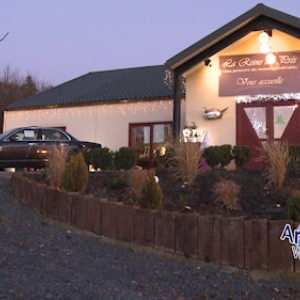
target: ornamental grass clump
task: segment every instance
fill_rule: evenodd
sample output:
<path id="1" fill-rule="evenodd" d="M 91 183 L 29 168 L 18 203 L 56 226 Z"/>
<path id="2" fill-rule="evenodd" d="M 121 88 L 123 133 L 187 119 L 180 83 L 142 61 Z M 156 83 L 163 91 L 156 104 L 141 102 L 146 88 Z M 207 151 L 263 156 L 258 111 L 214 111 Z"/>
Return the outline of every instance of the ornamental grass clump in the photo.
<path id="1" fill-rule="evenodd" d="M 132 169 L 130 170 L 129 170 L 125 173 L 127 185 L 130 187 L 133 192 L 133 193 L 137 200 L 138 199 L 141 197 L 143 189 L 148 177 L 148 170 Z"/>
<path id="2" fill-rule="evenodd" d="M 231 180 L 223 179 L 222 179 L 217 183 L 216 183 L 213 189 L 213 194 L 215 198 L 215 203 L 220 204 L 222 208 L 224 208 L 228 211 L 232 210 L 237 209 L 238 195 L 240 191 L 240 186 L 236 183 Z"/>
<path id="3" fill-rule="evenodd" d="M 63 177 L 63 176 L 66 166 L 68 154 L 68 149 L 62 145 L 53 145 L 49 153 L 48 160 L 46 167 L 44 170 L 44 173 L 46 180 L 49 184 L 51 186 L 55 188 L 61 188 Z"/>
<path id="4" fill-rule="evenodd" d="M 150 172 L 147 178 L 142 191 L 142 194 L 139 200 L 139 204 L 141 208 L 150 209 L 160 209 L 162 205 L 162 200 L 163 196 L 161 187 L 159 185 L 156 181 L 155 178 L 155 172 L 154 170 L 150 170 Z"/>
<path id="5" fill-rule="evenodd" d="M 197 176 L 201 172 L 200 165 L 201 152 L 200 149 L 200 143 L 196 143 L 179 141 L 175 141 L 170 144 L 170 152 L 172 155 L 168 161 L 173 168 L 175 177 L 180 177 L 184 183 L 192 184 Z"/>
<path id="6" fill-rule="evenodd" d="M 83 154 L 80 152 L 75 155 L 71 156 L 63 175 L 62 188 L 67 191 L 72 192 L 84 192 L 86 188 L 89 178 L 89 174 L 87 166 L 85 162 Z"/>
<path id="7" fill-rule="evenodd" d="M 290 159 L 289 150 L 288 144 L 281 142 L 273 142 L 267 141 L 269 142 L 263 143 L 262 156 L 259 158 L 265 160 L 267 164 L 267 168 L 265 174 L 264 174 L 269 184 L 273 183 L 275 187 L 282 187 L 287 173 Z"/>
<path id="8" fill-rule="evenodd" d="M 295 222 L 300 222 L 300 191 L 296 189 L 288 199 L 286 203 L 285 211 L 285 215 L 287 219 L 293 220 Z"/>

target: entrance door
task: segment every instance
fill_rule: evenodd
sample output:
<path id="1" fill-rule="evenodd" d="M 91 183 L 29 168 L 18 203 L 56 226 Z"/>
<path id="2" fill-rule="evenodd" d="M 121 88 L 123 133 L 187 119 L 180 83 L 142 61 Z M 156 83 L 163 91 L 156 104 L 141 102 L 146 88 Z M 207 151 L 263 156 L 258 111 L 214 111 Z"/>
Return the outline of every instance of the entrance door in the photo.
<path id="1" fill-rule="evenodd" d="M 171 140 L 172 136 L 172 122 L 161 122 L 159 123 L 147 123 L 129 124 L 129 146 L 134 148 L 136 151 L 138 160 L 137 163 L 145 168 L 152 168 L 154 165 L 154 158 L 157 157 L 164 156 L 167 144 Z"/>
<path id="2" fill-rule="evenodd" d="M 262 143 L 266 142 L 268 140 L 273 140 L 282 141 L 291 144 L 295 144 L 300 142 L 300 111 L 295 101 L 293 100 L 286 101 L 257 103 L 243 103 L 237 104 L 237 145 L 246 145 L 251 147 L 252 151 L 252 158 L 247 167 L 250 169 L 262 169 L 265 165 L 263 161 L 259 161 L 258 159 L 261 154 Z"/>

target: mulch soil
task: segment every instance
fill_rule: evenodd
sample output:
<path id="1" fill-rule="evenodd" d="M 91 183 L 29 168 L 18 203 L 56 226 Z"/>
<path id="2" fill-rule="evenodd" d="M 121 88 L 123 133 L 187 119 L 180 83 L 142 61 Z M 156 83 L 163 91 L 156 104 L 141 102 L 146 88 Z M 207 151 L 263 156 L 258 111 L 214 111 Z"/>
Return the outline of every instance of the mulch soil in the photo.
<path id="1" fill-rule="evenodd" d="M 173 169 L 160 169 L 156 171 L 163 194 L 163 204 L 162 209 L 172 211 L 178 211 L 182 213 L 197 213 L 201 215 L 219 215 L 242 216 L 248 219 L 258 218 L 275 219 L 285 219 L 284 211 L 286 201 L 293 191 L 300 189 L 300 178 L 296 176 L 287 176 L 282 187 L 277 188 L 267 182 L 266 177 L 263 172 L 259 171 L 241 170 L 232 170 L 218 169 L 205 171 L 198 175 L 193 184 L 184 186 L 181 179 L 175 177 Z M 107 171 L 91 174 L 86 192 L 94 195 L 103 197 L 107 196 L 112 201 L 120 201 L 130 205 L 138 205 L 138 200 L 135 196 L 130 187 L 113 188 L 111 183 L 118 178 L 126 176 L 126 172 Z M 229 212 L 222 207 L 220 203 L 216 203 L 214 194 L 215 184 L 223 179 L 230 180 L 238 184 L 240 189 L 238 196 L 237 209 Z"/>
<path id="2" fill-rule="evenodd" d="M 163 255 L 156 251 L 148 252 L 144 251 L 140 248 L 131 248 L 115 244 L 104 238 L 80 231 L 69 225 L 58 222 L 32 212 L 20 203 L 11 195 L 10 179 L 7 174 L 0 174 L 0 299 L 11 300 L 15 299 L 30 300 L 44 299 L 81 300 L 107 299 L 106 300 L 165 299 L 264 299 L 300 299 L 300 287 L 290 281 L 296 278 L 281 277 L 271 280 L 276 274 L 267 273 L 266 280 L 252 278 L 253 273 L 242 270 L 227 269 L 172 255 Z"/>

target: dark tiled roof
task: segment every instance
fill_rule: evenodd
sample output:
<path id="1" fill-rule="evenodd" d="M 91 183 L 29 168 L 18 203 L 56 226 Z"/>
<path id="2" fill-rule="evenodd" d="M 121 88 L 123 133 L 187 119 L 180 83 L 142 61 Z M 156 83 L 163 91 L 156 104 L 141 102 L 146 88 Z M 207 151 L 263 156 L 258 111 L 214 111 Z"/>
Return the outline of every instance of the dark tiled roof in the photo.
<path id="1" fill-rule="evenodd" d="M 90 73 L 57 86 L 51 89 L 9 105 L 4 110 L 25 109 L 30 108 L 71 106 L 78 105 L 92 104 L 104 102 L 111 102 L 125 100 L 144 100 L 169 98 L 173 98 L 173 89 L 164 83 L 166 66 L 162 65 L 152 66 L 94 72 Z"/>
<path id="2" fill-rule="evenodd" d="M 176 69 L 181 74 L 186 71 L 194 65 L 200 62 L 231 44 L 242 37 L 252 31 L 261 30 L 268 30 L 277 29 L 294 36 L 298 38 L 300 37 L 300 19 L 298 18 L 271 8 L 260 3 L 253 8 L 228 23 L 179 53 L 166 61 L 166 66 L 174 70 Z M 225 41 L 227 38 L 228 42 Z"/>

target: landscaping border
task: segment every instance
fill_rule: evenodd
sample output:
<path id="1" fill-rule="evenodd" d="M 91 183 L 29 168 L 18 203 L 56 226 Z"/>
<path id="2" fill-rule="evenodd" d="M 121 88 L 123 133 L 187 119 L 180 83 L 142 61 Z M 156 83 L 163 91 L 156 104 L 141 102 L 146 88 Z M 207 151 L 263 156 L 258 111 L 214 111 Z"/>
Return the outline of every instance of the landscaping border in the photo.
<path id="1" fill-rule="evenodd" d="M 11 175 L 12 194 L 22 203 L 32 210 L 54 219 L 71 224 L 80 229 L 87 230 L 99 235 L 148 247 L 208 262 L 213 262 L 220 265 L 237 267 L 242 269 L 272 271 L 300 272 L 300 262 L 294 258 L 291 249 L 291 245 L 287 239 L 282 241 L 280 237 L 285 224 L 289 224 L 293 230 L 299 225 L 290 220 L 275 220 L 259 219 L 247 220 L 241 217 L 202 216 L 198 214 L 184 214 L 166 211 L 142 209 L 136 206 L 125 205 L 121 202 L 109 202 L 105 199 L 96 198 L 91 195 L 76 193 L 69 193 L 34 181 L 18 172 Z"/>

